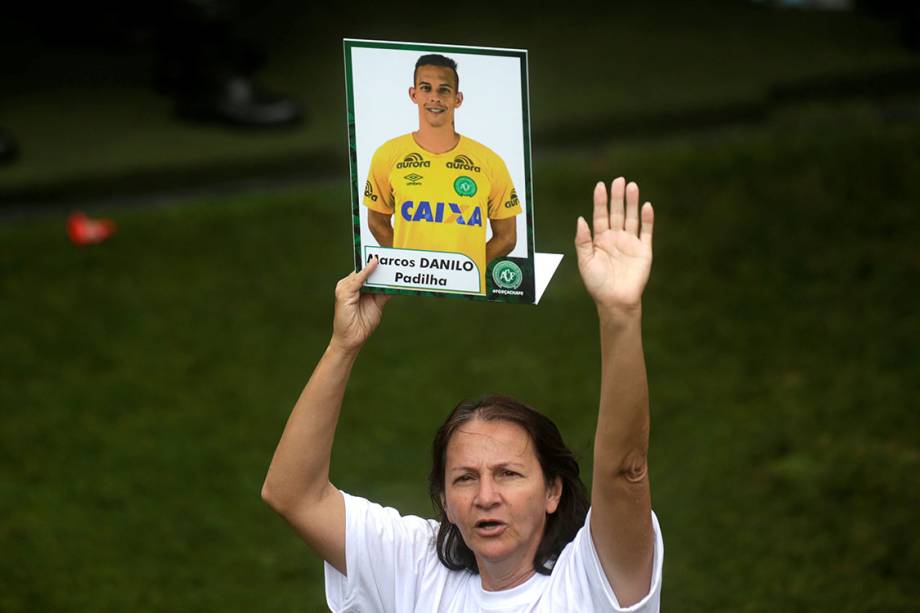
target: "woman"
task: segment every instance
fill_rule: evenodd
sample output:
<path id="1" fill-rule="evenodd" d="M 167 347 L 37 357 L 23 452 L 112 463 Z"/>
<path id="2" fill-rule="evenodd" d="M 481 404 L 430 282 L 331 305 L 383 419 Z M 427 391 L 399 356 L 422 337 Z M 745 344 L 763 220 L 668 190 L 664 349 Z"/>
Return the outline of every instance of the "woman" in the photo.
<path id="1" fill-rule="evenodd" d="M 347 380 L 359 350 L 379 323 L 388 296 L 360 293 L 360 287 L 376 266 L 376 261 L 338 282 L 333 337 L 291 414 L 277 448 L 262 491 L 263 499 L 285 518 L 326 563 L 326 588 L 329 607 L 336 611 L 630 611 L 654 612 L 659 608 L 663 544 L 651 506 L 647 464 L 649 421 L 647 384 L 641 338 L 641 297 L 651 270 L 653 211 L 650 202 L 639 208 L 639 187 L 618 177 L 611 185 L 609 208 L 606 187 L 600 182 L 594 190 L 593 236 L 584 218 L 578 218 L 575 245 L 581 277 L 597 308 L 600 323 L 602 379 L 594 455 L 590 512 L 586 512 L 576 464 L 550 421 L 512 399 L 493 397 L 457 406 L 436 437 L 430 489 L 442 521 L 405 516 L 340 491 L 329 482 L 329 466 L 334 433 Z"/>

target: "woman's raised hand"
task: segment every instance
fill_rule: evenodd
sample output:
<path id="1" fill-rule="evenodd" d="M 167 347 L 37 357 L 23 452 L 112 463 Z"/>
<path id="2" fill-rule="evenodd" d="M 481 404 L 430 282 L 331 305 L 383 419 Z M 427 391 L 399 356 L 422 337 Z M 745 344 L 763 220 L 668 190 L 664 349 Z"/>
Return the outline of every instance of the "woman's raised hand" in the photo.
<path id="1" fill-rule="evenodd" d="M 378 260 L 372 257 L 361 271 L 352 273 L 338 282 L 335 292 L 335 310 L 332 343 L 346 350 L 355 350 L 361 347 L 381 321 L 383 308 L 391 296 L 383 294 L 362 294 L 360 290 L 367 278 L 371 275 L 378 265 Z"/>
<path id="2" fill-rule="evenodd" d="M 615 309 L 634 309 L 640 307 L 642 294 L 650 274 L 652 258 L 652 235 L 654 215 L 651 203 L 647 202 L 639 210 L 639 189 L 637 183 L 631 182 L 627 185 L 625 179 L 621 177 L 612 181 L 609 208 L 605 184 L 599 181 L 594 190 L 593 234 L 584 218 L 578 217 L 575 244 L 579 269 L 584 285 L 600 310 Z"/>

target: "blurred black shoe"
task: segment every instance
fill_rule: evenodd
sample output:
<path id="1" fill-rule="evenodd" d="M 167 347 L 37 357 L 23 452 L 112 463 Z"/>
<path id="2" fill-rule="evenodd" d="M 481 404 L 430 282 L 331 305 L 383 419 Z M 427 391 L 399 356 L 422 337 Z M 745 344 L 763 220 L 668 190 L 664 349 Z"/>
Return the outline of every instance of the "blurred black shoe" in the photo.
<path id="1" fill-rule="evenodd" d="M 303 120 L 303 111 L 301 105 L 290 97 L 267 92 L 261 89 L 249 78 L 237 75 L 230 77 L 207 88 L 193 90 L 185 89 L 174 91 L 177 114 L 183 118 L 198 121 L 211 121 L 239 127 L 262 128 L 284 127 L 294 125 Z"/>
<path id="2" fill-rule="evenodd" d="M 18 147 L 16 141 L 8 134 L 0 130 L 0 164 L 5 164 L 12 163 L 18 155 Z"/>

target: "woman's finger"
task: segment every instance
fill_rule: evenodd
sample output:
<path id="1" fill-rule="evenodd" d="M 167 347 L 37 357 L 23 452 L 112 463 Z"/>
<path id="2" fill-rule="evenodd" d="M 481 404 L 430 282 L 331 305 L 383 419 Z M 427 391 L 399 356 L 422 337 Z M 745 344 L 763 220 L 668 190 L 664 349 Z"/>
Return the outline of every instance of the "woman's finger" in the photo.
<path id="1" fill-rule="evenodd" d="M 639 210 L 638 206 L 639 200 L 639 186 L 634 182 L 630 182 L 626 187 L 626 216 L 624 228 L 627 233 L 634 236 L 638 236 L 639 224 Z"/>
<path id="2" fill-rule="evenodd" d="M 641 210 L 641 227 L 640 240 L 651 248 L 652 241 L 654 218 L 654 211 L 651 203 L 646 201 Z"/>
<path id="3" fill-rule="evenodd" d="M 607 205 L 607 195 L 606 188 L 603 182 L 598 182 L 595 187 L 593 197 L 594 204 L 593 215 L 593 232 L 595 236 L 604 232 L 610 228 L 610 223 Z"/>
<path id="4" fill-rule="evenodd" d="M 376 269 L 379 264 L 378 256 L 372 256 L 361 270 L 354 273 L 356 283 L 358 287 L 362 286 L 367 279 Z"/>
<path id="5" fill-rule="evenodd" d="M 576 224 L 575 247 L 578 260 L 580 264 L 585 263 L 590 260 L 594 250 L 591 233 L 586 222 L 583 217 L 579 216 Z"/>
<path id="6" fill-rule="evenodd" d="M 381 311 L 385 305 L 386 305 L 393 296 L 389 294 L 372 294 L 374 302 Z"/>
<path id="7" fill-rule="evenodd" d="M 610 214 L 610 227 L 616 230 L 622 230 L 624 226 L 624 194 L 626 187 L 626 182 L 624 177 L 619 177 L 611 183 Z"/>

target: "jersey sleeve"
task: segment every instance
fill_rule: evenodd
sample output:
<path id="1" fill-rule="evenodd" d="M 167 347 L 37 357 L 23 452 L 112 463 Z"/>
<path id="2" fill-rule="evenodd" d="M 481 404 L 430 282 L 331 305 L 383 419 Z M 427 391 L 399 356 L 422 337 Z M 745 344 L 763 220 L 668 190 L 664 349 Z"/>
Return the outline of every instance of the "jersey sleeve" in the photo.
<path id="1" fill-rule="evenodd" d="M 659 613 L 664 548 L 659 524 L 656 516 L 652 512 L 652 522 L 654 533 L 653 566 L 652 577 L 648 593 L 639 602 L 627 607 L 621 607 L 603 569 L 591 535 L 589 512 L 584 525 L 571 543 L 564 548 L 553 568 L 551 578 L 552 583 L 548 591 L 550 610 L 570 610 L 571 603 L 580 603 L 581 611 L 612 611 L 618 613 Z"/>
<path id="2" fill-rule="evenodd" d="M 413 610 L 421 579 L 424 575 L 426 566 L 434 552 L 434 540 L 437 523 L 414 516 L 401 516 L 396 509 L 381 506 L 362 498 L 343 493 L 346 509 L 346 577 L 329 564 L 325 563 L 325 583 L 327 603 L 332 611 L 364 611 L 397 612 Z"/>
<path id="3" fill-rule="evenodd" d="M 509 172 L 506 165 L 499 155 L 493 153 L 491 164 L 492 173 L 491 180 L 491 189 L 488 204 L 488 217 L 492 219 L 503 219 L 512 217 L 521 213 L 522 209 Z"/>
<path id="4" fill-rule="evenodd" d="M 376 150 L 373 156 L 365 185 L 363 203 L 369 209 L 386 214 L 392 214 L 394 210 L 392 194 L 389 178 L 391 164 L 389 148 L 385 144 Z"/>

